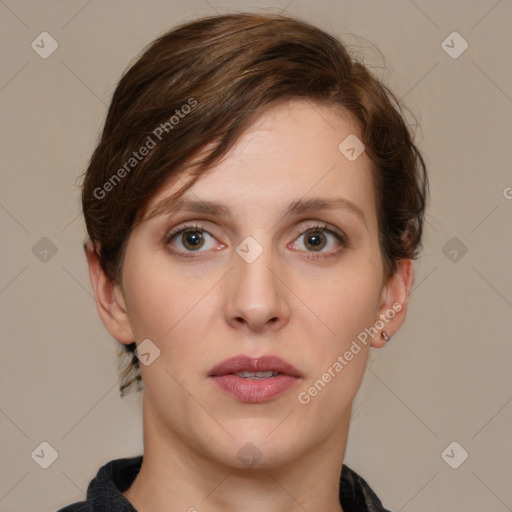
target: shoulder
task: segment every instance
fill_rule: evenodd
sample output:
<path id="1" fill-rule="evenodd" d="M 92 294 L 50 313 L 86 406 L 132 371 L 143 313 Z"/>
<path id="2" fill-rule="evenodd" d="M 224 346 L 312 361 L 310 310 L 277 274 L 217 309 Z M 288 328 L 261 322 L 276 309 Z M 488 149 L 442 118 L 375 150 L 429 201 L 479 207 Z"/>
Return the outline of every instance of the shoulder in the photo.
<path id="1" fill-rule="evenodd" d="M 85 501 L 77 502 L 66 506 L 56 512 L 133 512 L 134 510 L 130 503 L 122 494 L 127 489 L 128 489 L 139 471 L 142 463 L 142 456 L 112 460 L 100 467 L 96 475 L 90 482 L 87 488 L 87 495 Z"/>
<path id="2" fill-rule="evenodd" d="M 345 512 L 391 512 L 384 507 L 381 501 L 363 477 L 362 477 L 343 463 L 340 484 L 340 501 Z"/>

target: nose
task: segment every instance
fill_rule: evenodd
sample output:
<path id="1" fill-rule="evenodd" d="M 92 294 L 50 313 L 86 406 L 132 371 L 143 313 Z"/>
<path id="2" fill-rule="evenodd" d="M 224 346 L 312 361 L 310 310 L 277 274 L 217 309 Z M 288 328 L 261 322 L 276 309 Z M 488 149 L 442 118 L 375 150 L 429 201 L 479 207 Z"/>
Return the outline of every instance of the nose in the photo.
<path id="1" fill-rule="evenodd" d="M 235 253 L 233 257 L 234 261 L 234 267 L 227 277 L 229 281 L 226 291 L 226 297 L 225 310 L 226 320 L 232 327 L 250 332 L 256 332 L 275 331 L 280 329 L 288 323 L 290 315 L 287 290 L 279 271 L 279 264 L 275 260 L 270 249 L 265 248 L 255 261 L 248 262 Z"/>

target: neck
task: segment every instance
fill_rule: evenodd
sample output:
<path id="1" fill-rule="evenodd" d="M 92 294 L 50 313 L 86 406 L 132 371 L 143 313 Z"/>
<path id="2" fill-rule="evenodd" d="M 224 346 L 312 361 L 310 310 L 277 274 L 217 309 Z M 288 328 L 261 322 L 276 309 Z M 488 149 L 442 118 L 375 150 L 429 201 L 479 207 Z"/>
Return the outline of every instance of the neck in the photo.
<path id="1" fill-rule="evenodd" d="M 261 467 L 235 467 L 201 453 L 182 436 L 158 423 L 145 404 L 143 413 L 144 431 L 144 456 L 140 471 L 129 489 L 123 494 L 139 512 L 149 511 L 156 512 L 217 512 L 252 511 L 285 512 L 343 512 L 339 500 L 339 483 L 348 434 L 349 416 L 341 427 L 334 429 L 331 435 L 320 443 L 309 448 L 292 460 L 282 464 L 268 463 Z"/>

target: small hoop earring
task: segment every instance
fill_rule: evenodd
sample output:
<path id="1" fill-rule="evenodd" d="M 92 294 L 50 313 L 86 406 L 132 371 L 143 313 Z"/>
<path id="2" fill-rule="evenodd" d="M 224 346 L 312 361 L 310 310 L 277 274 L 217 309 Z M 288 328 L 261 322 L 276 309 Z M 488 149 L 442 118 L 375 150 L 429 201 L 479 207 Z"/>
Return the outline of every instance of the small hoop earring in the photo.
<path id="1" fill-rule="evenodd" d="M 386 343 L 387 342 L 391 339 L 390 338 L 385 331 L 382 331 L 382 336 Z"/>

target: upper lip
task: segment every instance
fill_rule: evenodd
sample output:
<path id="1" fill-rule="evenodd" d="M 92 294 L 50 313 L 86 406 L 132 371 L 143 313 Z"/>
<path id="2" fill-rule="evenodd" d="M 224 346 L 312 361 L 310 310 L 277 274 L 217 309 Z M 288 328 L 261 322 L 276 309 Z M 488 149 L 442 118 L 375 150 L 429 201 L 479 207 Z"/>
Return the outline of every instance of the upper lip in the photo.
<path id="1" fill-rule="evenodd" d="M 225 360 L 211 369 L 208 376 L 220 376 L 230 374 L 234 374 L 241 371 L 256 372 L 272 371 L 296 377 L 302 377 L 302 374 L 291 364 L 277 356 L 271 355 L 265 355 L 258 357 L 251 357 L 244 355 L 239 355 Z"/>

